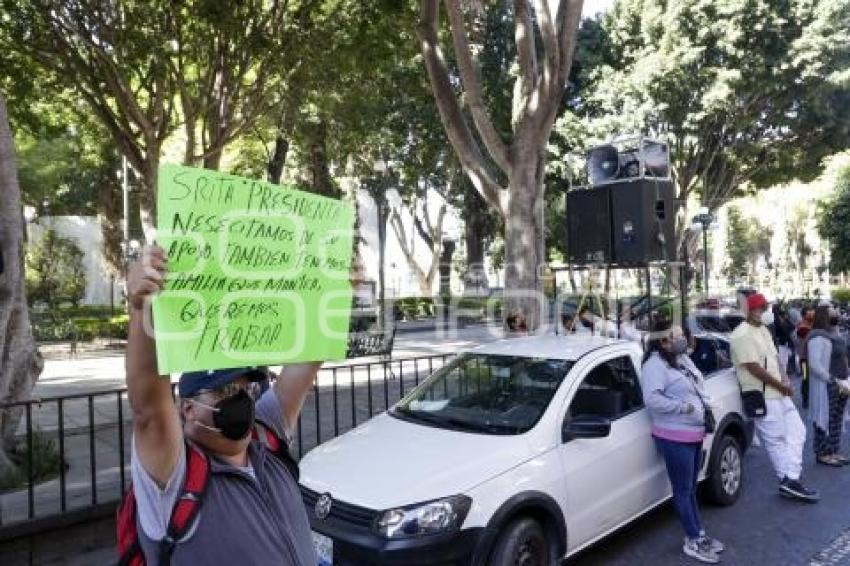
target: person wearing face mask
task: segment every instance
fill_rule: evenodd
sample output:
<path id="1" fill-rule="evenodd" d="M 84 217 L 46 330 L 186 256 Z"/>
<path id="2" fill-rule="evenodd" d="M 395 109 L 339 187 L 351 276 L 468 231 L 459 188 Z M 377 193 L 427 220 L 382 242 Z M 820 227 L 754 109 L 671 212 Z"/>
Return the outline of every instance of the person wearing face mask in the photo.
<path id="1" fill-rule="evenodd" d="M 747 319 L 730 334 L 732 360 L 736 369 L 742 392 L 744 410 L 754 421 L 756 433 L 768 453 L 775 472 L 780 480 L 779 491 L 782 495 L 806 502 L 817 502 L 820 496 L 816 491 L 805 487 L 800 480 L 802 469 L 802 457 L 806 434 L 806 428 L 791 398 L 794 390 L 780 365 L 779 355 L 767 326 L 772 323 L 772 313 L 764 296 L 757 293 L 747 297 Z"/>
<path id="2" fill-rule="evenodd" d="M 596 317 L 588 307 L 584 306 L 579 310 L 578 317 L 578 323 L 576 326 L 576 334 L 596 334 Z"/>
<path id="3" fill-rule="evenodd" d="M 848 379 L 848 359 L 847 344 L 844 338 L 838 334 L 837 327 L 839 322 L 838 313 L 827 304 L 817 306 L 812 330 L 808 336 L 806 348 L 810 371 L 811 386 L 809 415 L 813 421 L 814 431 L 814 441 L 813 446 L 818 464 L 840 467 L 850 462 L 839 454 L 844 413 L 847 400 L 838 383 Z"/>
<path id="4" fill-rule="evenodd" d="M 562 327 L 565 334 L 584 335 L 591 335 L 595 333 L 595 317 L 588 307 L 582 306 L 578 312 L 567 310 L 561 314 Z"/>
<path id="5" fill-rule="evenodd" d="M 141 260 L 129 268 L 127 282 L 130 317 L 126 361 L 128 395 L 133 412 L 131 472 L 135 514 L 135 540 L 130 552 L 139 553 L 147 565 L 252 564 L 315 565 L 317 560 L 312 543 L 310 527 L 297 482 L 297 466 L 287 451 L 303 402 L 320 367 L 320 362 L 286 366 L 270 388 L 260 396 L 260 383 L 267 374 L 262 369 L 238 368 L 185 373 L 179 378 L 177 404 L 173 401 L 170 379 L 158 373 L 155 345 L 144 324 L 150 321 L 149 299 L 162 289 L 167 261 L 160 247 L 145 248 Z M 178 504 L 185 504 L 189 458 L 193 462 L 202 457 L 208 461 L 206 486 L 197 497 L 203 502 L 182 537 L 174 538 L 172 525 Z M 272 431 L 273 444 L 266 435 L 252 439 L 257 430 Z"/>
<path id="6" fill-rule="evenodd" d="M 802 320 L 798 326 L 796 331 L 800 372 L 802 378 L 801 387 L 802 406 L 807 409 L 809 405 L 810 384 L 809 377 L 809 370 L 806 350 L 805 346 L 808 335 L 811 330 L 814 319 L 814 309 L 810 307 L 804 307 L 802 312 L 803 316 Z"/>
<path id="7" fill-rule="evenodd" d="M 782 309 L 780 305 L 773 305 L 774 322 L 773 327 L 773 333 L 780 359 L 781 366 L 787 373 L 791 356 L 793 346 L 791 335 L 795 328 L 791 323 L 788 314 Z"/>
<path id="8" fill-rule="evenodd" d="M 672 488 L 674 506 L 685 534 L 683 553 L 704 563 L 717 563 L 724 544 L 707 536 L 703 528 L 696 497 L 703 441 L 714 415 L 710 412 L 710 400 L 705 390 L 703 376 L 687 355 L 688 341 L 681 329 L 664 319 L 654 323 L 643 362 L 640 380 L 646 406 L 652 421 L 652 434 L 665 462 Z"/>

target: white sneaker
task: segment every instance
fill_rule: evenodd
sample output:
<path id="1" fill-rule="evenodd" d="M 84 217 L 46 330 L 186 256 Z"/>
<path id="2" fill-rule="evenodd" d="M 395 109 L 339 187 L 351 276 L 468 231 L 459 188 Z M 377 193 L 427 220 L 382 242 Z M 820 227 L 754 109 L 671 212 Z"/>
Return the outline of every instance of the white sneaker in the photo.
<path id="1" fill-rule="evenodd" d="M 706 563 L 715 564 L 720 562 L 720 558 L 716 555 L 718 554 L 712 550 L 709 543 L 703 538 L 699 538 L 695 539 L 685 539 L 683 550 L 684 554 L 699 561 Z"/>
<path id="2" fill-rule="evenodd" d="M 716 539 L 707 536 L 705 531 L 700 531 L 700 539 L 708 543 L 710 549 L 716 554 L 722 553 L 725 549 L 725 545 L 720 541 Z"/>

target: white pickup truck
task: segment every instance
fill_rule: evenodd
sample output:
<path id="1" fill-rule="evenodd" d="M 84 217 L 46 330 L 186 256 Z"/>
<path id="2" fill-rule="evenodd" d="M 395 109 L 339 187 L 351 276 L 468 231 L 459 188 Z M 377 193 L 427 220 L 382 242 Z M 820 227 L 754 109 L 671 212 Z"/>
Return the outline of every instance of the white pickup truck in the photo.
<path id="1" fill-rule="evenodd" d="M 549 565 L 578 552 L 669 499 L 671 492 L 664 463 L 653 441 L 638 378 L 642 354 L 638 344 L 596 337 L 551 336 L 508 339 L 484 345 L 455 357 L 389 410 L 342 436 L 317 447 L 301 461 L 301 481 L 320 564 L 353 565 Z M 729 367 L 706 376 L 708 391 L 716 406 L 717 432 L 704 441 L 703 487 L 708 497 L 723 506 L 737 501 L 742 485 L 742 457 L 753 435 L 743 415 L 737 379 Z"/>

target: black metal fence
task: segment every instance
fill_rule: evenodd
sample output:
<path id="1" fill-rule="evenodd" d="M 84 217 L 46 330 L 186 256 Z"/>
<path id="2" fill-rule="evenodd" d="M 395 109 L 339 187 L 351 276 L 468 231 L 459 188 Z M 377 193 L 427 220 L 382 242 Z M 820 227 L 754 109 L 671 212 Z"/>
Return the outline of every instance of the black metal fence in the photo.
<path id="1" fill-rule="evenodd" d="M 23 416 L 18 431 L 19 451 L 26 476 L 23 485 L 0 493 L 0 541 L 70 521 L 111 512 L 128 485 L 131 435 L 131 417 L 126 388 L 117 389 L 38 399 L 0 406 L 1 410 L 20 410 Z M 293 450 L 299 457 L 314 447 L 351 429 L 391 406 L 450 358 L 450 354 L 326 366 L 322 368 L 301 412 Z M 39 460 L 58 455 L 58 474 L 41 479 Z"/>

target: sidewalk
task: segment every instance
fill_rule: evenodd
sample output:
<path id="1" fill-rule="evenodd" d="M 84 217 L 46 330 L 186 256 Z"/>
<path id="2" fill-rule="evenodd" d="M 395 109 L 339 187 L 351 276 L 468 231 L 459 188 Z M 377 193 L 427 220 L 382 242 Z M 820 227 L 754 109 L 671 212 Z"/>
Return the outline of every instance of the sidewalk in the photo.
<path id="1" fill-rule="evenodd" d="M 33 391 L 33 398 L 73 395 L 124 387 L 125 381 L 123 350 L 79 346 L 77 358 L 67 358 L 67 348 L 63 353 L 61 345 L 51 345 L 46 360 L 44 369 Z M 460 329 L 449 330 L 420 328 L 397 334 L 393 351 L 393 358 L 403 358 L 433 354 L 452 353 L 486 342 L 502 338 L 504 334 L 499 323 L 469 325 Z M 378 360 L 373 357 L 325 363 L 326 367 L 354 362 L 361 363 Z"/>

